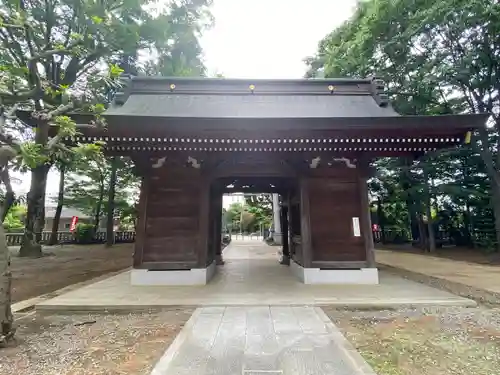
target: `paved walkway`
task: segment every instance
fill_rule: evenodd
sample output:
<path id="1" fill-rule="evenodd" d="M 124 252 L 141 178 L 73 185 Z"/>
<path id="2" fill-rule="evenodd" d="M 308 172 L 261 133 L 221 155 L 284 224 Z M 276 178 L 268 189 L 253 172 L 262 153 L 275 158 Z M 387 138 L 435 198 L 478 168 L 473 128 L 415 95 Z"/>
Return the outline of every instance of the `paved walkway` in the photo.
<path id="1" fill-rule="evenodd" d="M 495 293 L 500 293 L 500 268 L 498 267 L 453 260 L 425 255 L 385 250 L 376 250 L 376 259 L 378 263 L 394 267 L 400 268 L 438 278 L 444 279 L 449 281 L 463 284 Z"/>
<path id="2" fill-rule="evenodd" d="M 152 375 L 263 375 L 267 374 L 286 375 L 370 375 L 376 375 L 373 371 L 340 333 L 335 326 L 319 308 L 308 307 L 272 306 L 253 307 L 215 307 L 198 309 L 166 353 L 153 370 Z"/>
<path id="3" fill-rule="evenodd" d="M 55 310 L 96 310 L 141 310 L 172 305 L 212 306 L 243 305 L 329 305 L 378 308 L 425 304 L 438 305 L 476 305 L 473 301 L 387 273 L 381 272 L 379 285 L 305 285 L 295 278 L 288 267 L 278 263 L 277 247 L 270 247 L 259 241 L 233 241 L 224 251 L 226 264 L 218 268 L 217 274 L 207 286 L 130 286 L 130 272 L 125 272 L 110 278 L 61 295 L 37 305 L 36 309 Z"/>

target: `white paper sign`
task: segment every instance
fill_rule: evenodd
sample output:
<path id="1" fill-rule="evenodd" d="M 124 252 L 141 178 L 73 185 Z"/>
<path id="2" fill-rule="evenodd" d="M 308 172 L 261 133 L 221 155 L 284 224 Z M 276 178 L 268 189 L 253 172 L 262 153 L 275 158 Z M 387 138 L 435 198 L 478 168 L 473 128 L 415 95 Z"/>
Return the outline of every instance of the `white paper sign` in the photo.
<path id="1" fill-rule="evenodd" d="M 353 230 L 353 235 L 356 237 L 360 237 L 361 235 L 360 226 L 360 222 L 358 217 L 354 217 L 352 218 Z"/>

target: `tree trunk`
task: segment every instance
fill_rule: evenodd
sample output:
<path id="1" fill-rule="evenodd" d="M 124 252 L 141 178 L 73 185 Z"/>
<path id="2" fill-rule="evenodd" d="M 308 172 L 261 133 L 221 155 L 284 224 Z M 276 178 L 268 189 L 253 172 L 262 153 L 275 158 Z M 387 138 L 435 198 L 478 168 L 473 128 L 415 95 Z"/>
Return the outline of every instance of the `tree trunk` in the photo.
<path id="1" fill-rule="evenodd" d="M 418 215 L 418 226 L 419 238 L 418 247 L 424 251 L 428 248 L 427 243 L 428 243 L 427 238 L 428 240 L 426 228 L 422 215 Z"/>
<path id="2" fill-rule="evenodd" d="M 30 190 L 27 196 L 27 212 L 25 224 L 25 228 L 21 247 L 19 252 L 19 256 L 28 257 L 26 256 L 37 257 L 42 257 L 42 247 L 40 243 L 41 236 L 43 229 L 45 214 L 45 201 L 44 203 L 47 176 L 50 166 L 48 165 L 43 165 L 35 168 L 32 171 Z"/>
<path id="3" fill-rule="evenodd" d="M 409 223 L 411 234 L 413 244 L 417 244 L 421 246 L 423 242 L 425 237 L 421 237 L 420 222 L 420 217 L 415 198 L 410 192 L 410 188 L 414 182 L 410 171 L 414 161 L 406 157 L 403 161 L 403 168 L 400 177 L 402 184 L 403 189 L 406 193 L 406 197 L 405 201 L 408 212 Z"/>
<path id="4" fill-rule="evenodd" d="M 5 197 L 4 210 L 2 211 L 2 215 L 1 222 L 2 224 L 10 210 L 11 207 L 13 206 L 16 199 L 15 198 L 15 194 L 12 192 L 6 192 Z"/>
<path id="5" fill-rule="evenodd" d="M 115 191 L 117 168 L 117 161 L 115 156 L 111 161 L 111 172 L 109 186 L 108 196 L 107 219 L 107 225 L 106 229 L 107 233 L 106 242 L 106 247 L 111 247 L 114 243 L 114 219 L 115 201 L 114 203 L 115 197 Z"/>
<path id="6" fill-rule="evenodd" d="M 467 200 L 464 215 L 464 219 L 465 235 L 467 243 L 468 246 L 473 247 L 474 247 L 473 235 L 474 231 L 474 224 L 472 218 L 470 206 L 469 202 Z"/>
<path id="7" fill-rule="evenodd" d="M 495 218 L 495 225 L 496 245 L 497 249 L 500 248 L 500 189 L 493 184 L 492 185 L 492 196 L 493 210 Z"/>
<path id="8" fill-rule="evenodd" d="M 94 232 L 97 233 L 99 228 L 101 214 L 101 210 L 104 197 L 104 193 L 105 189 L 104 185 L 104 181 L 101 181 L 100 185 L 100 189 L 99 196 L 96 207 L 96 211 L 94 221 Z"/>
<path id="9" fill-rule="evenodd" d="M 468 196 L 465 205 L 465 210 L 463 214 L 464 216 L 465 238 L 466 238 L 467 246 L 474 247 L 473 232 L 474 234 L 474 224 L 472 218 L 469 198 Z M 464 181 L 467 187 L 470 181 L 470 176 L 469 169 L 467 165 L 467 161 L 465 157 L 461 157 L 460 159 L 462 167 L 461 169 L 462 171 Z"/>
<path id="10" fill-rule="evenodd" d="M 500 251 L 500 173 L 497 168 L 500 163 L 500 151 L 498 151 L 498 147 L 500 147 L 500 138 L 497 139 L 497 148 L 496 155 L 494 155 L 489 146 L 488 131 L 486 127 L 477 130 L 482 144 L 480 148 L 474 141 L 472 144 L 479 153 L 484 163 L 491 182 L 492 197 L 493 205 L 493 210 L 495 218 L 496 246 L 497 250 Z M 500 129 L 500 118 L 497 118 L 495 122 L 495 127 L 497 131 Z"/>
<path id="11" fill-rule="evenodd" d="M 5 236 L 3 225 L 0 225 L 0 346 L 2 345 L 10 338 L 14 335 L 13 316 L 11 310 L 11 283 L 10 260 L 10 255 Z"/>
<path id="12" fill-rule="evenodd" d="M 427 228 L 428 236 L 427 249 L 431 252 L 435 252 L 436 248 L 436 240 L 435 236 L 434 229 L 432 214 L 432 206 L 430 188 L 429 184 L 430 184 L 428 176 L 428 169 L 427 171 L 428 166 L 424 163 L 422 167 L 424 180 L 424 188 L 425 210 L 427 218 Z"/>
<path id="13" fill-rule="evenodd" d="M 380 240 L 382 244 L 386 244 L 385 222 L 385 218 L 383 209 L 383 205 L 382 200 L 379 196 L 377 199 L 377 213 L 378 223 L 380 228 L 381 238 Z"/>
<path id="14" fill-rule="evenodd" d="M 60 219 L 62 211 L 64 200 L 64 192 L 65 168 L 63 164 L 60 169 L 59 190 L 58 195 L 57 206 L 54 218 L 53 223 L 51 234 L 48 245 L 56 245 L 58 242 L 57 234 L 58 235 Z"/>

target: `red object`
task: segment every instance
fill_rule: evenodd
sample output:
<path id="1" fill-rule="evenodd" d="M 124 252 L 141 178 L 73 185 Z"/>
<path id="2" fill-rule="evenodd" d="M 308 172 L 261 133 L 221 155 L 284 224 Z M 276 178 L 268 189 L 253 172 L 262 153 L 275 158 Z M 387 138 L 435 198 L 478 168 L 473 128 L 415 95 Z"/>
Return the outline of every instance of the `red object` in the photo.
<path id="1" fill-rule="evenodd" d="M 71 220 L 70 229 L 71 232 L 75 231 L 77 222 L 78 222 L 78 218 L 77 216 L 73 216 Z"/>
<path id="2" fill-rule="evenodd" d="M 372 224 L 372 231 L 376 232 L 380 230 L 378 224 Z"/>

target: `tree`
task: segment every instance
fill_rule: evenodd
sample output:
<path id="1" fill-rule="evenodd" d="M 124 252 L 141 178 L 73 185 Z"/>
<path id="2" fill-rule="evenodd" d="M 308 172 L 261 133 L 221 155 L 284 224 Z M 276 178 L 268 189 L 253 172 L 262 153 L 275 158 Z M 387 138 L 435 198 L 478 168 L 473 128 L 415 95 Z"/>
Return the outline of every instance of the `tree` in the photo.
<path id="1" fill-rule="evenodd" d="M 248 212 L 252 214 L 255 218 L 255 226 L 252 230 L 257 230 L 263 227 L 267 228 L 271 227 L 273 219 L 272 194 L 249 194 L 245 195 L 245 199 Z"/>
<path id="2" fill-rule="evenodd" d="M 178 16 L 168 7 L 184 9 L 192 28 L 198 28 L 197 17 L 205 12 L 209 2 L 202 0 L 186 0 L 160 5 L 160 9 L 154 9 L 155 2 L 147 0 L 92 1 L 60 0 L 0 0 L 0 42 L 3 46 L 0 55 L 0 177 L 6 189 L 6 196 L 13 196 L 8 167 L 15 161 L 31 171 L 32 177 L 27 200 L 28 205 L 23 242 L 20 255 L 41 255 L 40 236 L 44 221 L 44 203 L 47 174 L 51 166 L 72 150 L 60 140 L 76 135 L 76 124 L 66 115 L 70 112 L 81 111 L 91 112 L 96 116 L 91 125 L 104 127 L 105 123 L 100 115 L 115 91 L 116 79 L 123 70 L 113 62 L 126 61 L 142 50 L 153 51 L 151 61 L 160 60 L 174 40 L 176 31 L 185 26 L 176 21 Z M 10 291 L 9 252 L 5 243 L 4 233 L 0 231 L 0 342 L 13 335 L 12 315 L 10 311 Z M 28 141 L 23 141 L 13 136 L 15 130 L 22 134 L 28 133 Z M 13 200 L 9 198 L 1 209 L 4 218 L 6 213 Z M 36 131 L 32 132 L 29 126 L 36 126 Z"/>
<path id="3" fill-rule="evenodd" d="M 75 165 L 74 172 L 70 173 L 67 177 L 65 205 L 76 208 L 87 214 L 92 215 L 93 219 L 94 231 L 99 229 L 101 219 L 105 216 L 109 203 L 107 193 L 109 190 L 113 166 L 113 162 L 109 160 L 102 154 L 95 154 L 81 158 Z M 115 200 L 114 204 L 117 209 L 130 212 L 138 194 L 139 186 L 139 181 L 133 172 L 133 165 L 131 161 L 124 159 L 115 159 L 116 167 Z"/>
<path id="4" fill-rule="evenodd" d="M 394 106 L 398 112 L 409 115 L 459 113 L 490 113 L 492 127 L 481 129 L 472 143 L 474 150 L 472 154 L 480 156 L 489 179 L 492 202 L 491 206 L 496 218 L 496 243 L 500 245 L 500 155 L 499 151 L 500 109 L 499 95 L 500 81 L 500 39 L 500 5 L 497 1 L 481 0 L 445 0 L 437 2 L 426 0 L 373 0 L 360 2 L 354 15 L 320 42 L 317 55 L 308 59 L 310 66 L 309 76 L 316 76 L 320 71 L 327 77 L 337 76 L 364 77 L 376 74 L 385 80 Z M 437 154 L 438 162 L 429 169 L 430 174 L 445 165 L 449 166 L 448 172 L 459 168 L 455 161 L 460 160 L 466 151 L 458 150 L 453 155 L 449 154 L 446 162 Z M 474 198 L 470 193 L 461 204 L 468 207 L 468 221 L 472 212 L 470 205 Z M 439 201 L 434 193 L 440 189 L 430 186 L 430 200 L 435 204 Z M 410 208 L 411 222 L 418 221 L 414 213 L 422 214 L 423 206 L 417 210 Z M 409 169 L 417 168 L 419 161 L 410 161 Z M 406 187 L 414 183 L 408 178 L 405 183 Z M 414 197 L 409 197 L 408 202 L 418 202 Z M 461 178 L 470 179 L 474 172 Z"/>
<path id="5" fill-rule="evenodd" d="M 21 250 L 21 255 L 40 255 L 41 249 L 37 236 L 44 221 L 44 194 L 47 174 L 52 164 L 58 159 L 53 149 L 56 142 L 49 132 L 51 123 L 60 115 L 81 106 L 100 112 L 105 108 L 94 106 L 99 102 L 104 103 L 109 92 L 109 85 L 102 85 L 103 67 L 110 65 L 115 76 L 123 70 L 111 62 L 128 60 L 142 50 L 154 50 L 157 58 L 150 61 L 161 60 L 172 48 L 187 45 L 174 36 L 177 31 L 181 35 L 188 35 L 187 29 L 195 29 L 197 18 L 206 9 L 207 1 L 187 0 L 154 9 L 154 2 L 149 0 L 129 0 L 96 2 L 92 1 L 60 0 L 49 1 L 1 0 L 1 12 L 0 40 L 3 44 L 5 52 L 2 56 L 6 86 L 2 96 L 32 111 L 31 122 L 36 122 L 37 130 L 33 136 L 32 145 L 43 157 L 35 160 L 31 167 L 32 182 L 28 196 L 28 211 L 24 238 Z M 184 25 L 179 22 L 181 16 L 190 23 Z M 198 45 L 189 43 L 194 49 Z M 59 121 L 58 125 L 68 126 Z M 79 101 L 72 99 L 76 95 Z"/>

